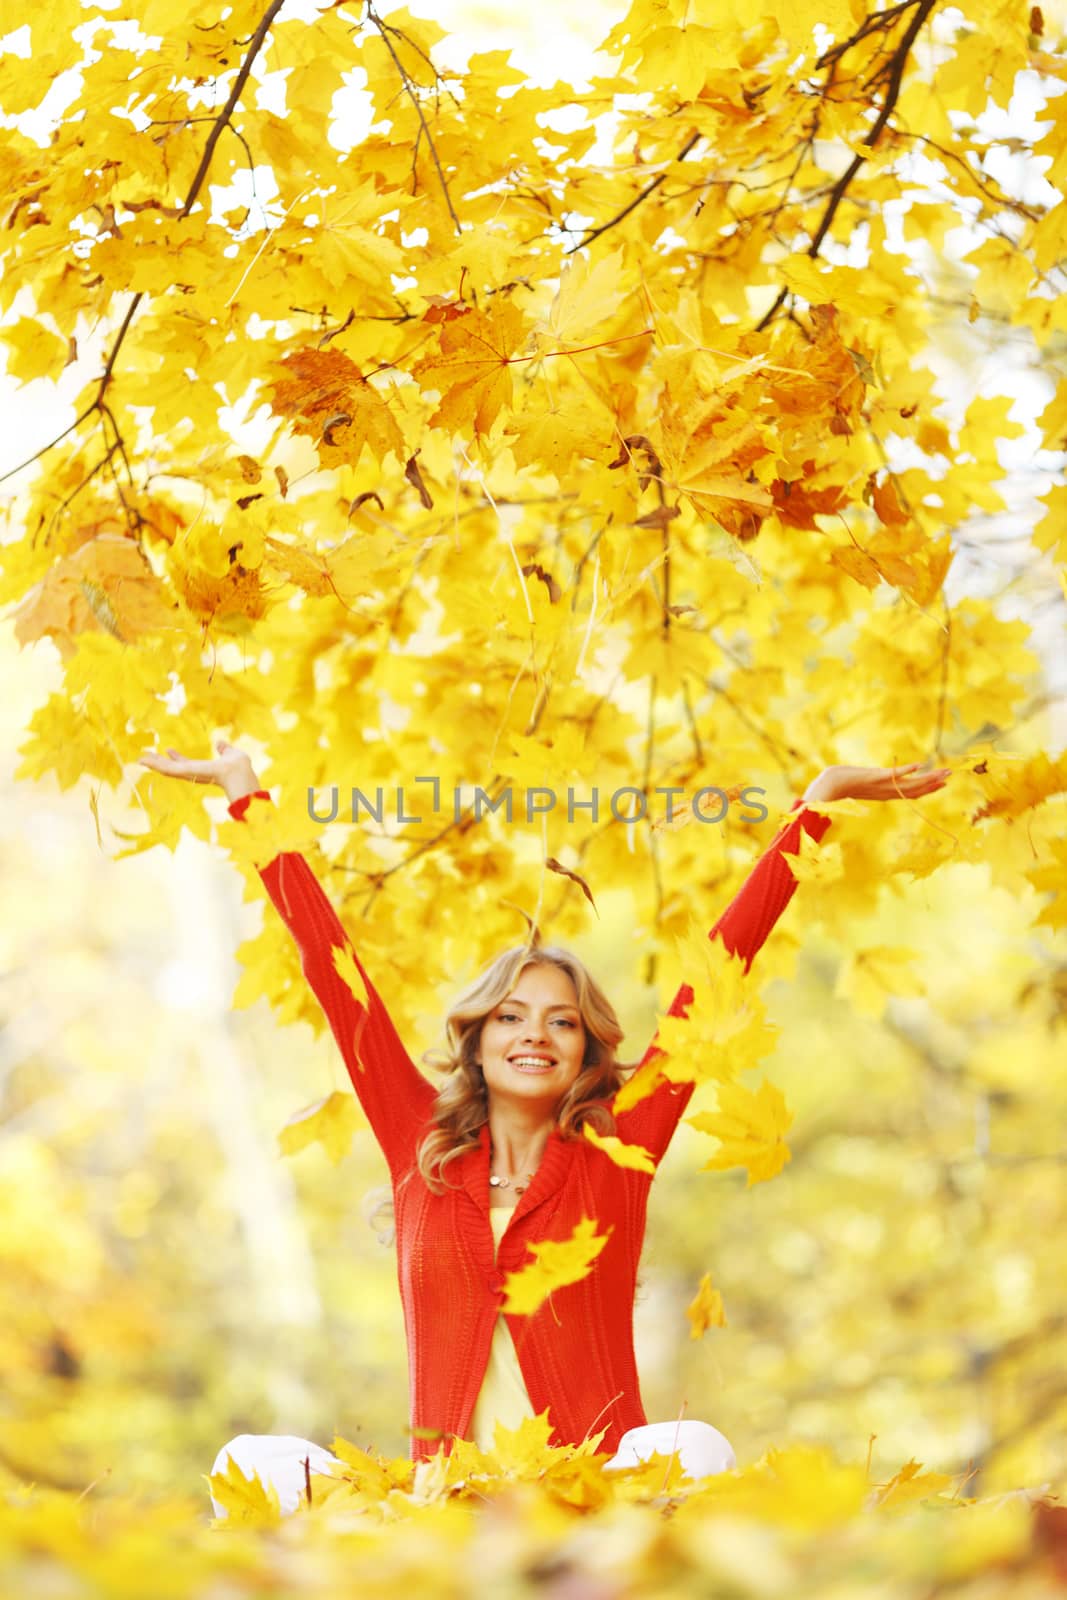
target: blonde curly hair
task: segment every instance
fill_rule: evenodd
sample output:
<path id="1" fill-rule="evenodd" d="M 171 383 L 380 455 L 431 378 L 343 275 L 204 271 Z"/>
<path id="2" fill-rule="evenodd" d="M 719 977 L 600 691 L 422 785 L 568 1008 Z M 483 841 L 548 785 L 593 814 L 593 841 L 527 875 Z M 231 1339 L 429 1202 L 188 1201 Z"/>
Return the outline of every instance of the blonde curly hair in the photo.
<path id="1" fill-rule="evenodd" d="M 615 1055 L 624 1034 L 613 1006 L 580 958 L 564 947 L 529 943 L 504 950 L 454 1001 L 445 1018 L 446 1050 L 425 1052 L 421 1060 L 446 1074 L 431 1111 L 432 1127 L 419 1144 L 415 1166 L 432 1191 L 439 1194 L 449 1187 L 443 1170 L 467 1150 L 478 1146 L 481 1128 L 488 1122 L 488 1089 L 477 1057 L 484 1023 L 524 970 L 539 965 L 553 965 L 571 977 L 585 1034 L 585 1050 L 582 1069 L 556 1109 L 556 1125 L 565 1139 L 578 1138 L 586 1122 L 602 1135 L 615 1133 L 615 1120 L 609 1103 L 629 1069 Z M 393 1243 L 391 1190 L 376 1190 L 369 1195 L 365 1213 L 384 1243 Z"/>

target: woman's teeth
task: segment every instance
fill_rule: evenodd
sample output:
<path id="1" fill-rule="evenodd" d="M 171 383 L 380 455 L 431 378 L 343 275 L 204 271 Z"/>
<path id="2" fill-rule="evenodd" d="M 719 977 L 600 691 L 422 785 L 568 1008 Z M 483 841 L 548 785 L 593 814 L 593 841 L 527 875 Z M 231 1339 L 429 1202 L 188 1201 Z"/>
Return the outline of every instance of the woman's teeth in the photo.
<path id="1" fill-rule="evenodd" d="M 524 1056 L 511 1059 L 511 1064 L 521 1071 L 551 1071 L 555 1063 L 540 1058 Z"/>

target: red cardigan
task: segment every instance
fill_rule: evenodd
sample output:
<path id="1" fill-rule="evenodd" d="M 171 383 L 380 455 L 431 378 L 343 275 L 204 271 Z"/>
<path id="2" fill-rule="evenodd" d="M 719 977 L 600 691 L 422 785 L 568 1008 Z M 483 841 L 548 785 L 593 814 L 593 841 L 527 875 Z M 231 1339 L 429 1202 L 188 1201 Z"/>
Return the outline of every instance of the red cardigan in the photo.
<path id="1" fill-rule="evenodd" d="M 266 890 L 297 942 L 306 976 L 331 1026 L 361 1105 L 389 1163 L 394 1191 L 398 1276 L 407 1337 L 412 1458 L 420 1459 L 466 1435 L 486 1369 L 506 1274 L 527 1264 L 529 1243 L 568 1237 L 584 1214 L 613 1229 L 589 1276 L 554 1292 L 534 1314 L 507 1318 L 534 1412 L 548 1410 L 553 1444 L 576 1444 L 605 1429 L 599 1449 L 614 1453 L 624 1431 L 645 1423 L 633 1345 L 632 1309 L 651 1175 L 619 1166 L 586 1139 L 566 1141 L 553 1129 L 533 1180 L 520 1198 L 494 1259 L 494 1239 L 488 1216 L 489 1134 L 483 1125 L 479 1144 L 447 1167 L 448 1192 L 435 1196 L 414 1166 L 417 1144 L 427 1130 L 436 1090 L 410 1058 L 374 985 L 355 956 L 370 998 L 369 1015 L 334 971 L 331 947 L 350 944 L 328 899 L 302 854 L 284 851 L 260 871 Z M 745 958 L 746 970 L 795 891 L 796 882 L 782 855 L 796 852 L 801 827 L 818 842 L 830 824 L 830 818 L 804 809 L 781 829 L 709 934 Z M 645 1147 L 660 1161 L 694 1089 L 662 1080 L 652 1094 L 616 1118 L 619 1137 Z M 668 1011 L 683 1016 L 694 991 L 683 983 Z M 242 818 L 253 795 L 232 802 L 230 815 Z M 657 1052 L 653 1042 L 641 1061 Z"/>

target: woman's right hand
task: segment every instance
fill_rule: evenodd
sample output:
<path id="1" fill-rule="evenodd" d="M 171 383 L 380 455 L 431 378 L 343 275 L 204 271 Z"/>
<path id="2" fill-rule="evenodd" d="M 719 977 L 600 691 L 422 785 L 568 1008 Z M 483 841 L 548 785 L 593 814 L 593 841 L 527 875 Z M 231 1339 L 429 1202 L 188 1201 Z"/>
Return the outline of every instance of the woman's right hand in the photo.
<path id="1" fill-rule="evenodd" d="M 145 751 L 139 763 L 165 776 L 178 778 L 197 783 L 216 784 L 223 788 L 231 802 L 262 788 L 248 755 L 236 746 L 222 739 L 216 739 L 217 756 L 208 760 L 185 757 L 171 747 L 164 756 Z"/>

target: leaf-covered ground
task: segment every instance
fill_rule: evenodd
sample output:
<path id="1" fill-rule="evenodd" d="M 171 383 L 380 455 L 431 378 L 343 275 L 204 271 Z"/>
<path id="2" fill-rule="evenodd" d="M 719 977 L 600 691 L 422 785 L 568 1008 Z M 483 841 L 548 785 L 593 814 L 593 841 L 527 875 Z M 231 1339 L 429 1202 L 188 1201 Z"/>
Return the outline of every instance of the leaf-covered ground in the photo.
<path id="1" fill-rule="evenodd" d="M 204 1505 L 184 1499 L 149 1502 L 95 1488 L 80 1496 L 20 1487 L 0 1497 L 0 1592 L 10 1597 L 99 1597 L 103 1600 L 223 1600 L 248 1595 L 426 1594 L 440 1600 L 471 1594 L 556 1596 L 561 1600 L 612 1600 L 616 1597 L 816 1597 L 820 1600 L 1055 1595 L 1067 1587 L 1067 1510 L 1053 1485 L 1036 1486 L 991 1498 L 969 1499 L 965 1483 L 907 1461 L 889 1481 L 873 1482 L 864 1464 L 837 1460 L 829 1450 L 797 1444 L 770 1451 L 751 1466 L 692 1483 L 667 1455 L 625 1472 L 604 1472 L 602 1455 L 548 1447 L 540 1418 L 511 1433 L 500 1430 L 491 1456 L 466 1443 L 429 1461 L 385 1460 L 335 1438 L 332 1448 L 345 1464 L 336 1479 L 309 1477 L 310 1501 L 280 1518 L 275 1496 L 234 1469 L 210 1483 L 229 1516 L 214 1521 Z"/>

